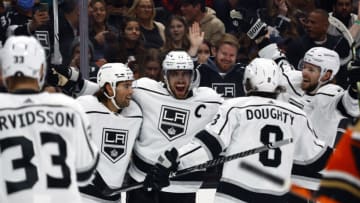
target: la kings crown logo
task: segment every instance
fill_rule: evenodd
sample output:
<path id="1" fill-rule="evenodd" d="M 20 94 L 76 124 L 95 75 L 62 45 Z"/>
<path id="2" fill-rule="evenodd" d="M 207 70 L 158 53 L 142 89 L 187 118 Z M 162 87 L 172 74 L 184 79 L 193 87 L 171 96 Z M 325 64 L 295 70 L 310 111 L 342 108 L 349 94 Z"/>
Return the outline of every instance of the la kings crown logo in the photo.
<path id="1" fill-rule="evenodd" d="M 188 120 L 190 112 L 189 110 L 183 109 L 167 106 L 162 106 L 161 108 L 160 119 L 159 123 L 158 128 L 163 135 L 165 135 L 166 138 L 171 141 L 176 139 L 186 134 L 187 124 L 188 126 Z"/>
<path id="2" fill-rule="evenodd" d="M 101 150 L 104 155 L 111 161 L 114 163 L 120 160 L 126 153 L 127 140 L 128 136 L 128 132 L 127 130 L 115 129 L 104 128 L 103 130 L 102 137 L 102 145 Z"/>

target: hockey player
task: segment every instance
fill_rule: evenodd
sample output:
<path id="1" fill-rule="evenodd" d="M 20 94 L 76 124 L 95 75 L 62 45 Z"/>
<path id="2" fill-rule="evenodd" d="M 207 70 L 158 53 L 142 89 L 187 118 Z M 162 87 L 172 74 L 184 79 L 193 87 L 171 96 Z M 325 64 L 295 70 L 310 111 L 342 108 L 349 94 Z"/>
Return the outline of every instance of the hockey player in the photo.
<path id="1" fill-rule="evenodd" d="M 225 150 L 225 156 L 277 141 L 292 138 L 294 143 L 225 163 L 219 185 L 216 191 L 215 202 L 227 203 L 234 202 L 287 202 L 287 196 L 292 166 L 301 168 L 310 172 L 320 170 L 325 165 L 327 158 L 332 150 L 325 146 L 322 141 L 318 140 L 313 131 L 311 123 L 304 111 L 290 104 L 275 99 L 278 93 L 281 71 L 274 61 L 267 59 L 256 58 L 246 67 L 243 81 L 248 97 L 242 97 L 226 100 L 217 113 L 212 122 L 206 125 L 205 130 L 196 134 L 191 143 L 178 149 L 180 159 L 179 170 L 217 158 L 221 152 Z M 278 185 L 271 181 L 239 167 L 242 162 L 246 162 L 262 169 L 268 173 L 282 178 L 287 181 L 285 185 Z M 159 159 L 174 165 L 176 158 L 173 153 L 167 153 Z"/>
<path id="2" fill-rule="evenodd" d="M 144 180 L 146 174 L 157 161 L 158 156 L 167 149 L 173 147 L 179 147 L 188 143 L 192 138 L 194 134 L 198 132 L 209 122 L 223 100 L 215 91 L 207 87 L 194 87 L 193 76 L 194 78 L 194 66 L 191 57 L 184 51 L 171 51 L 166 56 L 162 64 L 165 84 L 146 78 L 142 78 L 134 82 L 134 91 L 133 98 L 142 108 L 144 117 L 140 136 L 135 144 L 133 158 L 129 171 L 130 176 L 133 182 L 140 182 Z M 128 202 L 134 203 L 153 202 L 157 201 L 163 203 L 174 202 L 191 203 L 195 203 L 195 193 L 200 186 L 203 172 L 199 172 L 178 180 L 170 182 L 170 186 L 165 188 L 159 192 L 145 192 L 141 189 L 132 191 L 128 193 Z"/>
<path id="3" fill-rule="evenodd" d="M 355 69 L 349 71 L 350 85 L 346 91 L 339 86 L 331 82 L 339 69 L 340 63 L 339 57 L 337 53 L 326 48 L 320 47 L 314 47 L 305 53 L 302 65 L 302 71 L 291 70 L 283 72 L 284 79 L 282 84 L 286 89 L 286 93 L 281 95 L 282 99 L 291 103 L 303 109 L 307 114 L 314 125 L 315 132 L 321 140 L 325 141 L 327 145 L 334 148 L 347 126 L 352 120 L 360 115 L 359 110 L 356 86 L 357 77 L 359 76 Z M 303 174 L 303 170 L 294 170 L 294 183 L 305 188 L 312 190 L 317 190 L 319 183 L 320 174 Z M 270 44 L 261 50 L 259 55 L 268 58 L 273 58 L 282 54 L 273 54 L 279 51 L 274 44 Z"/>
<path id="4" fill-rule="evenodd" d="M 75 100 L 62 94 L 40 92 L 44 81 L 46 71 L 45 52 L 37 40 L 32 37 L 18 36 L 8 38 L 1 52 L 1 62 L 2 74 L 9 93 L 0 94 L 0 172 L 0 193 L 5 194 L 5 198 L 1 196 L 0 202 L 5 203 L 27 202 L 31 203 L 44 202 L 73 202 L 81 202 L 78 186 L 87 182 L 91 177 L 98 161 L 98 151 L 90 139 L 90 127 L 88 119 L 80 105 Z"/>
<path id="5" fill-rule="evenodd" d="M 130 99 L 133 92 L 132 87 L 132 82 L 134 79 L 132 71 L 125 65 L 121 63 L 109 63 L 103 65 L 98 72 L 97 81 L 100 89 L 93 95 L 80 96 L 77 100 L 81 103 L 90 119 L 90 123 L 96 127 L 92 129 L 93 140 L 101 151 L 99 163 L 95 174 L 95 178 L 90 184 L 85 187 L 80 188 L 83 198 L 83 202 L 120 202 L 120 194 L 109 196 L 103 195 L 103 191 L 107 188 L 121 187 L 127 168 L 129 164 L 133 146 L 138 135 L 142 121 L 142 113 L 139 107 L 135 102 Z"/>
<path id="6" fill-rule="evenodd" d="M 320 139 L 326 142 L 330 147 L 334 147 L 347 126 L 352 120 L 360 115 L 356 86 L 356 82 L 359 81 L 360 68 L 351 68 L 348 72 L 349 82 L 349 86 L 346 90 L 335 84 L 333 80 L 338 72 L 340 67 L 340 60 L 339 56 L 335 51 L 322 47 L 315 47 L 310 49 L 305 53 L 303 61 L 301 65 L 301 71 L 295 70 L 290 66 L 284 54 L 282 54 L 276 44 L 269 44 L 268 36 L 264 35 L 266 28 L 266 24 L 259 19 L 243 19 L 238 11 L 233 10 L 231 14 L 234 22 L 240 24 L 247 24 L 250 31 L 247 34 L 255 40 L 259 47 L 259 56 L 265 58 L 270 58 L 276 61 L 280 66 L 283 72 L 283 79 L 281 83 L 285 88 L 287 92 L 280 94 L 279 98 L 297 106 L 305 111 L 314 125 L 315 132 Z M 294 170 L 294 182 L 299 185 L 315 191 L 318 187 L 320 174 L 303 174 L 304 170 Z M 351 65 L 358 66 L 359 63 Z"/>
<path id="7" fill-rule="evenodd" d="M 190 56 L 184 51 L 171 51 L 166 56 L 162 64 L 163 70 L 164 83 L 155 81 L 145 77 L 133 82 L 133 100 L 138 103 L 143 113 L 143 121 L 139 137 L 135 143 L 132 160 L 129 170 L 130 178 L 130 183 L 144 181 L 146 174 L 153 169 L 153 165 L 157 163 L 157 159 L 160 154 L 167 149 L 173 147 L 179 147 L 187 143 L 192 139 L 193 135 L 202 129 L 211 119 L 224 99 L 209 87 L 197 87 L 197 81 L 195 77 L 194 65 Z M 181 181 L 171 181 L 170 186 L 164 189 L 160 192 L 154 190 L 147 192 L 142 189 L 135 190 L 127 193 L 127 201 L 132 203 L 155 202 L 164 202 L 195 203 L 195 195 L 201 184 L 202 176 L 203 172 L 198 172 L 189 177 L 183 177 Z M 97 89 L 94 84 L 86 80 L 79 78 L 77 74 L 69 69 L 69 71 L 62 71 L 61 74 L 55 72 L 58 76 L 65 84 L 74 83 L 78 90 L 77 94 L 82 95 L 92 93 Z M 167 183 L 158 183 L 159 186 Z"/>

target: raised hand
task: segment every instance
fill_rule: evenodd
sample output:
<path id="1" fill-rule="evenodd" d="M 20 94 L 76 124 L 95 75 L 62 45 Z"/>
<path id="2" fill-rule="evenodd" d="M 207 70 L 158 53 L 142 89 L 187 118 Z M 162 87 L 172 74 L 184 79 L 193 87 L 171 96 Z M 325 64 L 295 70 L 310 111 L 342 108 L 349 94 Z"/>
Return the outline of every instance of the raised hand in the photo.
<path id="1" fill-rule="evenodd" d="M 49 16 L 47 11 L 35 11 L 34 15 L 33 15 L 31 23 L 29 25 L 29 30 L 32 32 L 36 30 L 39 27 L 46 24 L 49 20 Z"/>
<path id="2" fill-rule="evenodd" d="M 190 28 L 189 27 L 189 32 L 188 34 L 190 42 L 191 45 L 189 50 L 188 51 L 189 55 L 191 56 L 195 56 L 199 47 L 202 43 L 203 42 L 205 33 L 203 32 L 201 32 L 200 26 L 198 22 L 194 22 Z"/>

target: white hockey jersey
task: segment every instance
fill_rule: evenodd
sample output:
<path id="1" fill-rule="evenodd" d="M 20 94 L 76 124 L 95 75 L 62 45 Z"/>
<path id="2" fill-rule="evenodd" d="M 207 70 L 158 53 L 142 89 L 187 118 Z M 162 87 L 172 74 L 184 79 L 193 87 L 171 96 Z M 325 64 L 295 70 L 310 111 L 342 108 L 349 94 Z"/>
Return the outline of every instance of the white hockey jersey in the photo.
<path id="1" fill-rule="evenodd" d="M 142 109 L 144 118 L 140 136 L 135 144 L 133 160 L 129 169 L 129 173 L 132 178 L 139 182 L 144 180 L 146 173 L 150 167 L 158 162 L 159 155 L 172 147 L 178 148 L 190 142 L 194 135 L 205 127 L 205 126 L 213 117 L 223 100 L 215 91 L 207 87 L 194 88 L 192 97 L 182 100 L 176 100 L 167 90 L 163 84 L 147 78 L 141 78 L 133 83 L 134 90 L 133 99 L 139 104 Z M 163 189 L 163 191 L 178 193 L 191 192 L 195 192 L 200 186 L 201 177 L 197 177 L 197 181 L 191 177 L 192 181 L 171 181 L 171 185 Z"/>
<path id="2" fill-rule="evenodd" d="M 312 122 L 316 135 L 328 145 L 333 148 L 334 148 L 337 143 L 348 126 L 347 125 L 351 123 L 351 117 L 357 117 L 359 113 L 358 101 L 350 96 L 348 91 L 344 91 L 340 86 L 333 84 L 327 84 L 319 88 L 316 94 L 314 95 L 305 94 L 300 87 L 300 83 L 295 83 L 292 81 L 298 81 L 302 78 L 301 71 L 292 71 L 284 73 L 284 78 L 286 78 L 284 85 L 287 89 L 288 96 L 285 100 L 302 108 Z M 319 177 L 315 176 L 304 176 L 300 174 L 294 174 L 293 176 L 295 184 L 315 191 L 318 187 L 320 182 Z"/>
<path id="3" fill-rule="evenodd" d="M 282 146 L 282 147 L 251 155 L 225 163 L 223 169 L 222 176 L 216 193 L 215 202 L 284 202 L 285 195 L 289 190 L 290 177 L 293 164 L 303 165 L 312 164 L 327 151 L 322 142 L 318 140 L 313 132 L 311 124 L 304 112 L 293 105 L 276 100 L 260 97 L 252 96 L 231 99 L 224 102 L 212 122 L 207 125 L 204 131 L 197 135 L 193 141 L 198 144 L 191 143 L 179 150 L 181 159 L 180 167 L 190 167 L 206 160 L 199 158 L 198 152 L 201 148 L 205 148 L 203 155 L 207 154 L 208 160 L 226 150 L 225 156 L 248 150 L 274 142 L 292 138 L 294 143 Z M 286 185 L 279 185 L 259 175 L 244 169 L 240 167 L 241 162 L 246 162 L 286 181 Z"/>
<path id="4" fill-rule="evenodd" d="M 74 203 L 81 202 L 78 186 L 87 183 L 93 174 L 98 160 L 98 151 L 90 139 L 90 127 L 88 119 L 80 105 L 73 99 L 62 94 L 52 93 L 35 93 L 33 94 L 0 94 L 0 172 L 0 186 L 6 186 L 0 188 L 1 192 L 6 195 L 5 199 L 0 199 L 0 203 L 15 203 L 24 202 L 31 203 L 46 202 L 57 203 L 69 202 Z"/>
<path id="5" fill-rule="evenodd" d="M 355 118 L 360 116 L 358 100 L 353 97 L 351 97 L 348 90 L 344 91 L 340 86 L 333 84 L 326 84 L 319 88 L 315 95 L 308 95 L 301 89 L 302 75 L 301 71 L 292 70 L 291 68 L 282 68 L 284 77 L 281 85 L 286 88 L 286 92 L 280 95 L 279 99 L 290 103 L 304 110 L 307 115 L 312 122 L 316 135 L 330 147 L 334 147 L 346 128 L 351 122 L 351 118 Z M 303 176 L 299 174 L 294 174 L 294 182 L 300 186 L 313 190 L 317 189 L 319 185 L 319 176 Z M 259 51 L 259 57 L 270 58 L 279 61 L 282 57 L 282 61 L 286 61 L 275 44 L 271 44 Z"/>
<path id="6" fill-rule="evenodd" d="M 100 157 L 95 180 L 89 185 L 80 189 L 86 199 L 92 199 L 98 202 L 107 201 L 118 201 L 120 197 L 119 195 L 110 197 L 102 195 L 102 192 L 97 189 L 107 187 L 114 188 L 121 187 L 123 183 L 124 177 L 128 167 L 132 153 L 132 150 L 136 139 L 139 133 L 142 122 L 142 113 L 140 108 L 134 101 L 130 101 L 130 105 L 122 110 L 120 113 L 114 113 L 101 103 L 98 100 L 95 96 L 89 95 L 76 98 L 84 108 L 86 113 L 89 117 L 92 128 L 93 141 L 94 141 L 100 152 Z M 84 202 L 88 202 L 85 199 Z"/>
<path id="7" fill-rule="evenodd" d="M 303 109 L 313 123 L 315 132 L 321 140 L 325 141 L 329 146 L 334 147 L 343 131 L 337 134 L 338 128 L 346 129 L 344 122 L 345 120 L 352 117 L 356 117 L 360 115 L 358 104 L 358 101 L 350 96 L 348 91 L 344 91 L 340 86 L 333 84 L 327 84 L 319 88 L 315 95 L 305 94 L 300 88 L 301 83 L 293 81 L 301 81 L 302 76 L 300 71 L 292 71 L 283 73 L 285 79 L 283 81 L 282 85 L 284 85 L 289 96 L 283 100 L 292 103 L 294 100 L 298 102 L 296 105 Z"/>
<path id="8" fill-rule="evenodd" d="M 288 68 L 288 65 L 282 67 L 280 63 L 283 74 L 281 85 L 286 88 L 286 92 L 280 95 L 279 99 L 290 103 L 304 110 L 313 124 L 315 132 L 321 140 L 325 141 L 330 147 L 334 147 L 336 142 L 344 131 L 338 132 L 338 128 L 345 129 L 348 118 L 357 118 L 360 114 L 358 103 L 358 100 L 350 96 L 348 90 L 344 91 L 340 86 L 333 84 L 325 84 L 318 89 L 315 95 L 307 95 L 301 88 L 302 76 L 302 72 Z M 270 44 L 258 52 L 260 57 L 268 58 L 279 61 L 283 63 L 286 61 L 281 53 L 275 44 Z"/>

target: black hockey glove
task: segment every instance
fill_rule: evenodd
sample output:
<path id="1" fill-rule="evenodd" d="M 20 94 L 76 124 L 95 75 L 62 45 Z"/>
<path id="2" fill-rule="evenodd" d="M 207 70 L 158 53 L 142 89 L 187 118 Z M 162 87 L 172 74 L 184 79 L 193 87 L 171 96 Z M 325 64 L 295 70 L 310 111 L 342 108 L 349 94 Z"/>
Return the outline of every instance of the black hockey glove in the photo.
<path id="1" fill-rule="evenodd" d="M 257 15 L 257 11 L 252 11 L 242 8 L 237 8 L 239 9 L 234 9 L 230 11 L 230 16 L 232 20 L 233 25 L 237 28 L 238 32 L 244 32 L 248 35 L 250 39 L 257 39 L 260 37 L 264 36 L 267 32 L 267 24 L 260 19 Z"/>
<path id="2" fill-rule="evenodd" d="M 164 154 L 159 157 L 158 162 L 158 163 L 153 166 L 148 173 L 145 179 L 144 184 L 144 188 L 154 190 L 160 190 L 160 189 L 169 185 L 169 176 L 171 172 L 175 172 L 177 169 L 179 163 L 178 160 L 178 153 L 176 149 L 172 148 L 169 152 L 167 149 Z"/>
<path id="3" fill-rule="evenodd" d="M 52 66 L 49 74 L 48 81 L 51 85 L 58 86 L 62 88 L 64 92 L 70 94 L 76 90 L 74 89 L 78 89 L 78 86 L 82 86 L 83 82 L 81 73 L 77 68 L 71 67 L 58 66 L 54 65 L 56 66 Z"/>
<path id="4" fill-rule="evenodd" d="M 348 71 L 348 73 L 349 83 L 352 89 L 356 90 L 357 88 L 357 82 L 360 82 L 360 60 L 354 60 L 356 61 L 352 61 L 350 65 L 352 65 L 351 66 Z"/>

